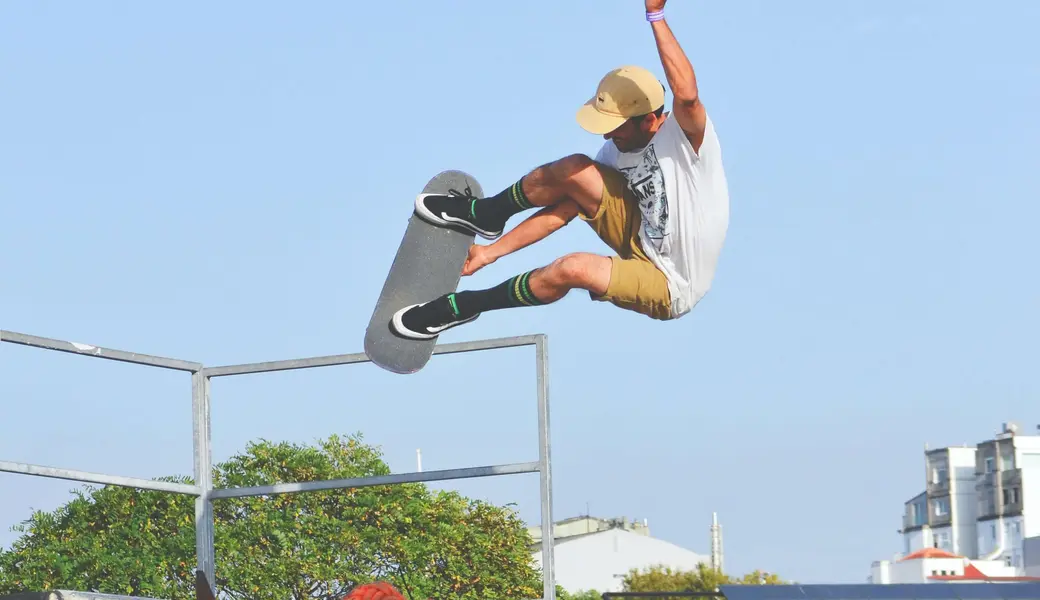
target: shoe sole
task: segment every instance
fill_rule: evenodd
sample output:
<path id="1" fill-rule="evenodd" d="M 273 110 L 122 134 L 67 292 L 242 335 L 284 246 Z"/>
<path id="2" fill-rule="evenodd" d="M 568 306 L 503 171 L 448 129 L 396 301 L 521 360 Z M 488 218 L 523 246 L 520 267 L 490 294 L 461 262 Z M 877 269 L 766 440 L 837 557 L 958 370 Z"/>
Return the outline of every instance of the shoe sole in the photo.
<path id="1" fill-rule="evenodd" d="M 402 308 L 393 314 L 391 321 L 391 328 L 394 333 L 407 339 L 420 340 L 428 340 L 436 338 L 443 332 L 455 327 L 474 321 L 480 316 L 479 313 L 467 319 L 455 322 L 442 328 L 431 334 L 427 334 L 415 332 L 404 326 L 402 317 L 405 312 L 423 304 L 414 304 Z"/>
<path id="2" fill-rule="evenodd" d="M 496 239 L 502 235 L 502 231 L 494 232 L 489 232 L 479 228 L 467 221 L 442 215 L 436 215 L 424 206 L 423 199 L 432 195 L 442 195 L 430 193 L 431 194 L 420 194 L 415 201 L 415 210 L 418 215 L 429 222 L 436 225 L 443 226 L 458 225 L 485 239 L 490 240 Z"/>

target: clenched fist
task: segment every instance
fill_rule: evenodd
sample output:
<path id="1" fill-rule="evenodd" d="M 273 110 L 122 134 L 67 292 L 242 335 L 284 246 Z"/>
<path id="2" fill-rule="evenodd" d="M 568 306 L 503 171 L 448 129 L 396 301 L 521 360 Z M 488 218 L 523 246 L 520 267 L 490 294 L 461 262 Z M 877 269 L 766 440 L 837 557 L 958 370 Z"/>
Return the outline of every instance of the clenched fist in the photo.
<path id="1" fill-rule="evenodd" d="M 645 0 L 645 8 L 647 13 L 660 11 L 664 9 L 667 0 Z"/>

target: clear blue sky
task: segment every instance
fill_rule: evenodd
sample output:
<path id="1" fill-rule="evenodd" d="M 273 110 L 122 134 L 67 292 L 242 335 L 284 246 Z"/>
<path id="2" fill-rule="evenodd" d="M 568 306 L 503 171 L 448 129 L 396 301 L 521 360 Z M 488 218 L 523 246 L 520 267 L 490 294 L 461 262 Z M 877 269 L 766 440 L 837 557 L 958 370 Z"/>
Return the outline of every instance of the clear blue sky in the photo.
<path id="1" fill-rule="evenodd" d="M 703 97 L 722 137 L 732 196 L 732 225 L 713 290 L 690 316 L 662 324 L 572 295 L 551 307 L 493 314 L 442 337 L 446 342 L 544 331 L 550 338 L 556 513 L 648 518 L 652 534 L 706 554 L 711 511 L 721 515 L 729 570 L 767 569 L 804 582 L 861 582 L 873 561 L 898 551 L 902 503 L 923 488 L 922 445 L 974 443 L 991 435 L 1005 419 L 1038 422 L 1036 373 L 1040 199 L 1040 48 L 1034 35 L 1040 4 L 1032 2 L 672 2 L 669 20 L 696 67 Z M 343 2 L 5 3 L 0 8 L 0 269 L 0 328 L 197 361 L 210 365 L 361 351 L 363 333 L 418 190 L 439 170 L 456 167 L 474 173 L 492 194 L 538 164 L 572 152 L 595 153 L 601 141 L 579 129 L 573 115 L 608 69 L 633 62 L 663 73 L 639 0 L 416 2 L 393 5 Z M 418 447 L 427 469 L 530 460 L 536 455 L 533 350 L 438 358 L 416 376 L 395 376 L 370 365 L 216 381 L 213 387 L 215 459 L 225 458 L 256 438 L 304 441 L 361 430 L 397 471 L 413 470 Z M 191 473 L 190 385 L 186 375 L 3 344 L 0 458 L 143 477 Z M 66 501 L 72 483 L 0 474 L 0 544 L 10 544 L 16 522 Z M 570 251 L 607 251 L 587 226 L 577 222 L 545 242 L 493 265 L 462 284 L 482 288 Z M 448 484 L 474 496 L 518 504 L 524 518 L 538 522 L 536 475 Z"/>

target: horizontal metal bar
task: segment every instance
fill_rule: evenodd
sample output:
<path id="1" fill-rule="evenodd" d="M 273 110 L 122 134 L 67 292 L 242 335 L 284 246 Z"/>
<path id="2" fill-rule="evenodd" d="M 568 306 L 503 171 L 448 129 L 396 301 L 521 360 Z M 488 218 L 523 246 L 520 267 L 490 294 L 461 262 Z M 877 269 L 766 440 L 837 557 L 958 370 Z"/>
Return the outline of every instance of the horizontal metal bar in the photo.
<path id="1" fill-rule="evenodd" d="M 354 353 L 304 358 L 203 368 L 202 373 L 208 377 L 213 377 L 292 370 L 370 362 L 368 356 L 363 353 Z M 545 334 L 532 335 L 480 340 L 439 345 L 435 346 L 433 354 L 448 354 L 533 345 Z"/>
<path id="2" fill-rule="evenodd" d="M 665 591 L 643 592 L 605 592 L 601 595 L 604 600 L 611 598 L 638 598 L 645 597 L 649 598 L 664 597 L 721 597 L 724 595 L 720 592 L 700 591 L 684 590 L 686 591 Z"/>
<path id="3" fill-rule="evenodd" d="M 6 472 L 82 482 L 178 493 L 197 496 L 201 495 L 201 490 L 198 486 L 102 474 L 5 461 L 0 461 L 0 472 Z"/>
<path id="4" fill-rule="evenodd" d="M 211 499 L 243 497 L 364 487 L 397 484 L 496 476 L 539 472 L 539 462 L 522 463 L 432 471 L 417 472 L 367 477 L 320 481 L 276 484 L 264 486 L 216 489 L 210 495 Z"/>
<path id="5" fill-rule="evenodd" d="M 369 358 L 363 353 L 358 353 L 274 361 L 214 367 L 207 367 L 202 370 L 202 374 L 207 377 L 215 377 L 291 370 L 369 362 Z"/>
<path id="6" fill-rule="evenodd" d="M 464 342 L 445 344 L 435 346 L 433 353 L 436 355 L 478 351 L 535 345 L 539 339 L 545 338 L 545 334 L 531 334 L 533 335 L 516 336 L 478 340 Z"/>
<path id="7" fill-rule="evenodd" d="M 28 594 L 15 596 L 19 598 L 39 597 L 48 600 L 155 600 L 150 598 L 88 592 L 84 592 L 72 590 L 52 590 L 44 595 L 36 594 Z"/>
<path id="8" fill-rule="evenodd" d="M 0 330 L 0 341 L 13 343 L 37 348 L 53 350 L 117 361 L 132 363 L 189 372 L 196 372 L 202 369 L 202 365 L 198 363 L 169 358 L 123 351 L 74 342 L 65 341 L 8 331 Z"/>

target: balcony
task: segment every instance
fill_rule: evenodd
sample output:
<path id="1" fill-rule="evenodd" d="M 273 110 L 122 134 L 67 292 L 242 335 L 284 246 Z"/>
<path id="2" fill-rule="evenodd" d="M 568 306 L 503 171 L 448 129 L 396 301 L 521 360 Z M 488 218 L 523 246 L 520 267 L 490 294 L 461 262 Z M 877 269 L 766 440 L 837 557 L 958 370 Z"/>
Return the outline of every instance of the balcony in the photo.
<path id="1" fill-rule="evenodd" d="M 938 494 L 947 494 L 950 490 L 950 468 L 949 463 L 945 455 L 932 455 L 927 458 L 927 467 L 928 479 L 926 491 L 929 495 Z"/>
<path id="2" fill-rule="evenodd" d="M 990 488 L 980 492 L 977 499 L 978 503 L 977 514 L 977 518 L 981 520 L 996 517 L 1002 514 L 1002 504 L 999 497 L 1000 490 L 994 488 Z"/>
<path id="3" fill-rule="evenodd" d="M 909 530 L 919 529 L 928 524 L 925 512 L 923 510 L 917 514 L 904 513 L 903 518 L 903 531 L 911 531 Z"/>
<path id="4" fill-rule="evenodd" d="M 990 491 L 996 488 L 1001 476 L 1001 472 L 989 472 L 987 473 L 980 473 L 976 475 L 976 481 L 975 486 L 976 492 L 983 493 Z"/>
<path id="5" fill-rule="evenodd" d="M 949 495 L 951 488 L 950 481 L 947 477 L 938 481 L 929 480 L 927 487 L 927 492 L 929 496 L 938 495 Z"/>
<path id="6" fill-rule="evenodd" d="M 1022 473 L 1021 469 L 1012 469 L 1001 472 L 1001 485 L 1000 494 L 998 498 L 1001 506 L 1001 514 L 1005 516 L 1016 516 L 1022 514 L 1024 505 L 1023 500 Z"/>
<path id="7" fill-rule="evenodd" d="M 928 507 L 928 524 L 932 527 L 940 527 L 952 524 L 952 519 L 951 500 L 949 495 L 948 495 L 929 498 Z"/>
<path id="8" fill-rule="evenodd" d="M 1022 483 L 1022 469 L 1009 469 L 999 472 L 1002 487 L 1006 488 L 1009 487 L 1021 487 Z"/>

